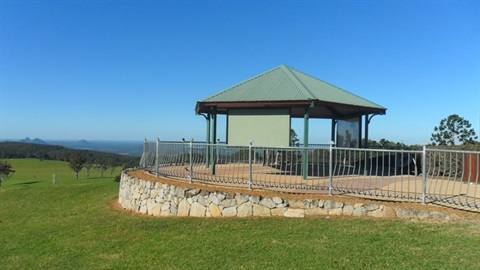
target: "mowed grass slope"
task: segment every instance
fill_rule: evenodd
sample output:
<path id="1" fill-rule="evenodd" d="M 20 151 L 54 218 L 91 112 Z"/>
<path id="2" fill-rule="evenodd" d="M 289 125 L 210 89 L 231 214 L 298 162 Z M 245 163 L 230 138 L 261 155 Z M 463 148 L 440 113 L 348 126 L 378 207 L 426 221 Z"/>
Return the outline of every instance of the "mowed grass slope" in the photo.
<path id="1" fill-rule="evenodd" d="M 480 269 L 480 226 L 477 222 L 431 223 L 396 220 L 351 218 L 308 218 L 302 219 L 274 218 L 221 219 L 179 218 L 159 218 L 126 213 L 112 207 L 118 192 L 118 183 L 113 182 L 113 176 L 102 178 L 92 169 L 91 178 L 86 178 L 84 172 L 80 172 L 80 179 L 76 180 L 67 163 L 55 161 L 23 160 L 9 160 L 17 172 L 14 177 L 6 181 L 0 189 L 0 269 L 236 269 L 366 269 Z M 52 184 L 52 176 L 56 171 L 56 184 Z"/>

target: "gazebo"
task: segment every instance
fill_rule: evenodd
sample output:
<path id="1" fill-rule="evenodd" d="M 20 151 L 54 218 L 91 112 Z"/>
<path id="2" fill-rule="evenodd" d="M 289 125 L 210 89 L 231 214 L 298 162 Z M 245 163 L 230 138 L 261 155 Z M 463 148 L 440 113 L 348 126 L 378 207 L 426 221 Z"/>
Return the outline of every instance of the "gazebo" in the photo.
<path id="1" fill-rule="evenodd" d="M 338 143 L 339 134 L 335 139 L 337 122 L 346 120 L 354 123 L 358 129 L 355 147 L 362 147 L 362 126 L 364 126 L 366 146 L 368 146 L 368 126 L 371 119 L 374 115 L 383 115 L 387 112 L 385 108 L 368 100 L 285 65 L 281 65 L 208 97 L 197 102 L 195 112 L 205 117 L 207 124 L 207 143 L 216 143 L 217 125 L 217 114 L 227 115 L 227 143 L 238 143 L 247 144 L 249 139 L 254 139 L 256 145 L 275 146 L 288 146 L 290 133 L 290 118 L 304 118 L 303 146 L 308 148 L 309 136 L 309 118 L 332 119 L 331 139 Z M 362 125 L 362 117 L 364 117 L 364 125 Z"/>

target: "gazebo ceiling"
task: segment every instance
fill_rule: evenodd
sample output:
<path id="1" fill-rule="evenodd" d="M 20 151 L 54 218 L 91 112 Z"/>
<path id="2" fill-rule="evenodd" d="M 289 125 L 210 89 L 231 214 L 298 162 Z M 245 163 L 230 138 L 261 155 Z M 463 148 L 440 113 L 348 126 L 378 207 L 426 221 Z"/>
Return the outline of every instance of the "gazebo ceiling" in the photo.
<path id="1" fill-rule="evenodd" d="M 369 114 L 386 114 L 386 108 L 325 82 L 287 66 L 282 65 L 271 70 L 265 72 L 245 81 L 197 102 L 196 109 L 197 114 L 205 113 L 222 114 L 227 114 L 229 109 L 236 108 L 290 108 L 291 113 L 291 117 L 304 117 L 306 107 L 309 107 L 309 114 L 311 118 L 318 118 L 337 119 L 354 117 Z"/>

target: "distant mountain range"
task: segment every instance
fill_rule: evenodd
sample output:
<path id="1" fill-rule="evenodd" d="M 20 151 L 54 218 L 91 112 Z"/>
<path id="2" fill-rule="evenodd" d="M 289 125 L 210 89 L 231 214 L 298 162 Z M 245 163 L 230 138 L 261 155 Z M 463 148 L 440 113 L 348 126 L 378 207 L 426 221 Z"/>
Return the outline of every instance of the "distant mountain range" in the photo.
<path id="1" fill-rule="evenodd" d="M 140 156 L 122 155 L 115 153 L 92 150 L 74 149 L 58 145 L 40 144 L 16 141 L 9 141 L 7 142 L 0 142 L 0 159 L 8 159 L 17 158 L 21 159 L 26 158 L 34 158 L 42 160 L 53 160 L 68 161 L 73 153 L 79 153 L 91 164 L 98 164 L 119 166 L 134 167 L 138 165 L 140 160 Z"/>
<path id="2" fill-rule="evenodd" d="M 66 140 L 62 141 L 58 140 L 43 140 L 39 138 L 29 139 L 31 138 L 27 137 L 20 140 L 7 140 L 13 142 L 19 142 L 36 144 L 43 145 L 56 145 L 63 146 L 68 148 L 86 150 L 92 150 L 104 152 L 135 156 L 141 156 L 143 151 L 143 141 L 103 141 L 71 140 Z"/>
<path id="3" fill-rule="evenodd" d="M 38 138 L 36 138 L 32 140 L 28 137 L 27 137 L 24 139 L 20 140 L 20 142 L 30 143 L 41 144 L 49 144 L 44 141 Z"/>

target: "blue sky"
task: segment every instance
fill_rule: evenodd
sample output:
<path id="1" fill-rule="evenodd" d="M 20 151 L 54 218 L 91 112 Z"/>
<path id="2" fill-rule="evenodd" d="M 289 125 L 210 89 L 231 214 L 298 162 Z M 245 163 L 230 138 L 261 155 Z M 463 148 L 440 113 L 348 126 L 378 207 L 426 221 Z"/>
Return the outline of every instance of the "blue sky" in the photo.
<path id="1" fill-rule="evenodd" d="M 0 139 L 40 138 L 44 139 L 131 140 L 155 139 L 174 140 L 185 138 L 205 139 L 205 119 L 194 112 L 196 101 L 281 64 L 287 65 L 370 100 L 387 108 L 386 116 L 375 116 L 370 125 L 370 138 L 415 144 L 429 142 L 434 126 L 451 114 L 458 114 L 470 121 L 479 135 L 480 128 L 480 1 L 13 1 L 3 0 L 0 4 Z M 330 121 L 311 120 L 310 143 L 327 143 L 330 132 Z M 293 127 L 302 135 L 301 121 L 293 120 Z M 220 129 L 224 130 L 224 118 L 220 118 Z M 218 135 L 223 141 L 225 135 L 222 130 Z"/>

